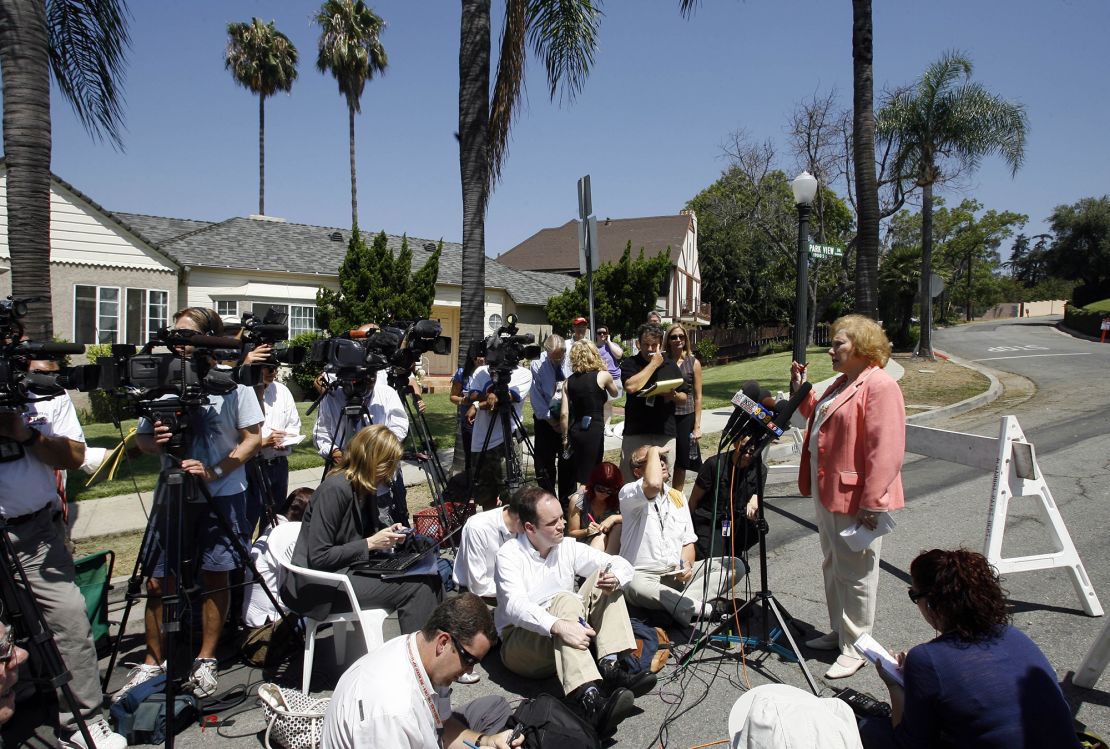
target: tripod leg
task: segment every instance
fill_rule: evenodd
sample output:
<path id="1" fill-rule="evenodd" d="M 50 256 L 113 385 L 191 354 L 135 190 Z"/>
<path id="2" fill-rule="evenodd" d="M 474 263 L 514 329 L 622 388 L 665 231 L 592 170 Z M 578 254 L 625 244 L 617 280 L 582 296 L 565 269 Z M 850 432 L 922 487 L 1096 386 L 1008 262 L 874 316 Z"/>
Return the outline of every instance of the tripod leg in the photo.
<path id="1" fill-rule="evenodd" d="M 766 600 L 768 604 L 779 624 L 781 631 L 785 635 L 790 646 L 791 653 L 797 660 L 802 670 L 808 684 L 814 695 L 818 695 L 820 690 L 814 678 L 811 674 L 807 666 L 805 659 L 801 656 L 800 651 L 780 610 L 773 596 L 768 596 Z"/>

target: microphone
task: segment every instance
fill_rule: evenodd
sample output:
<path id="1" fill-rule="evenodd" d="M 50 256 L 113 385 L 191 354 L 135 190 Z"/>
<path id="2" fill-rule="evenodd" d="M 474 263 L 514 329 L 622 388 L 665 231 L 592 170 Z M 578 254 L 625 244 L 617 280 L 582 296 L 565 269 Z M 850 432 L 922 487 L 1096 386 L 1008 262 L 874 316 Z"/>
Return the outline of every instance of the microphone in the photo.
<path id="1" fill-rule="evenodd" d="M 773 422 L 773 414 L 766 409 L 760 402 L 764 390 L 757 381 L 751 380 L 744 383 L 731 400 L 735 408 L 722 433 L 721 444 L 724 445 L 741 438 L 746 434 L 750 435 L 752 430 L 756 429 L 755 424 L 759 424 L 759 431 L 769 430 L 774 431 Z M 783 430 L 778 430 L 775 436 L 781 436 Z"/>
<path id="2" fill-rule="evenodd" d="M 802 402 L 808 395 L 812 388 L 812 384 L 807 381 L 802 383 L 798 389 L 791 397 L 781 408 L 777 408 L 777 412 L 774 421 L 779 430 L 779 434 L 788 427 L 791 418 Z"/>
<path id="3" fill-rule="evenodd" d="M 76 355 L 85 353 L 85 345 L 81 344 L 60 342 L 38 342 L 24 341 L 17 345 L 16 353 L 23 353 L 51 355 Z"/>
<path id="4" fill-rule="evenodd" d="M 196 347 L 228 349 L 239 349 L 242 345 L 242 341 L 236 338 L 220 336 L 213 336 L 197 334 L 192 336 L 188 340 L 188 344 Z"/>

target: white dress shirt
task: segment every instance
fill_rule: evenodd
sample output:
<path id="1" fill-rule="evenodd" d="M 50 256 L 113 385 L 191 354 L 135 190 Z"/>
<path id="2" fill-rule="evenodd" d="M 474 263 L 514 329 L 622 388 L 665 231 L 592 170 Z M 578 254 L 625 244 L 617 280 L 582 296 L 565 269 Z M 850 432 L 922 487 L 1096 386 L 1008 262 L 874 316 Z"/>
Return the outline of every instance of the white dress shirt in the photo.
<path id="1" fill-rule="evenodd" d="M 0 513 L 9 519 L 38 511 L 49 504 L 59 505 L 58 486 L 53 468 L 39 460 L 30 449 L 25 449 L 23 457 L 16 460 L 0 463 Z M 85 439 L 72 402 L 67 392 L 52 399 L 27 404 L 22 415 L 23 422 L 47 437 L 64 437 L 72 441 L 84 443 Z"/>
<path id="2" fill-rule="evenodd" d="M 507 625 L 519 626 L 543 635 L 550 635 L 551 626 L 559 619 L 545 610 L 558 592 L 574 592 L 575 575 L 586 577 L 612 563 L 611 574 L 616 575 L 621 588 L 631 582 L 634 572 L 632 566 L 622 558 L 610 555 L 570 538 L 565 538 L 543 558 L 533 546 L 526 535 L 522 533 L 501 547 L 497 555 L 496 569 L 497 607 L 495 614 L 495 624 L 500 634 Z"/>
<path id="3" fill-rule="evenodd" d="M 670 487 L 665 485 L 659 495 L 653 499 L 648 499 L 643 490 L 643 479 L 624 485 L 619 495 L 622 523 L 620 555 L 634 566 L 637 571 L 657 573 L 669 572 L 682 562 L 681 555 L 683 546 L 697 542 L 697 537 L 694 531 L 688 503 L 684 500 L 681 509 L 669 498 Z"/>
<path id="4" fill-rule="evenodd" d="M 321 736 L 321 749 L 424 749 L 441 747 L 438 730 L 452 714 L 449 688 L 435 689 L 421 662 L 415 641 L 418 633 L 395 637 L 358 660 L 340 678 L 325 713 Z"/>
<path id="5" fill-rule="evenodd" d="M 494 596 L 496 592 L 494 573 L 497 555 L 500 547 L 514 537 L 504 522 L 505 507 L 497 507 L 476 514 L 467 520 L 462 529 L 460 542 L 453 568 L 453 578 L 457 585 L 466 586 L 470 592 L 482 597 Z"/>
<path id="6" fill-rule="evenodd" d="M 407 435 L 409 426 L 408 418 L 402 402 L 396 391 L 388 385 L 384 371 L 378 373 L 373 387 L 364 398 L 363 403 L 369 415 L 369 420 L 364 416 L 358 421 L 352 418 L 353 425 L 344 423 L 343 409 L 346 403 L 346 398 L 341 389 L 331 390 L 321 403 L 318 417 L 313 430 L 313 441 L 321 456 L 327 458 L 333 449 L 344 449 L 358 430 L 371 424 L 385 425 L 402 442 Z M 335 443 L 336 438 L 342 436 L 342 443 Z"/>
<path id="7" fill-rule="evenodd" d="M 262 405 L 264 419 L 261 429 L 261 438 L 266 439 L 275 431 L 285 432 L 290 436 L 301 434 L 301 418 L 294 399 L 289 389 L 281 383 L 274 381 L 263 392 Z M 274 447 L 266 446 L 261 449 L 262 458 L 269 459 L 289 455 L 292 451 L 292 447 Z"/>
<path id="8" fill-rule="evenodd" d="M 503 444 L 503 433 L 500 420 L 492 418 L 498 413 L 478 408 L 471 438 L 471 452 L 482 452 L 484 445 L 488 450 Z M 516 421 L 521 421 L 523 412 L 523 400 L 530 390 L 532 379 L 531 371 L 525 367 L 517 366 L 511 373 L 509 391 L 513 397 L 513 405 L 516 415 Z M 479 404 L 485 400 L 493 383 L 489 368 L 485 365 L 476 369 L 471 380 L 471 392 L 478 394 Z M 488 446 L 485 441 L 487 433 L 490 433 Z M 515 423 L 509 426 L 515 429 Z M 491 423 L 494 427 L 491 433 Z"/>
<path id="9" fill-rule="evenodd" d="M 247 627 L 257 628 L 281 618 L 289 610 L 281 603 L 280 590 L 286 573 L 278 560 L 284 555 L 287 560 L 291 554 L 291 549 L 273 549 L 270 543 L 271 528 L 257 538 L 251 548 L 250 555 L 262 582 L 277 599 L 280 609 L 276 610 L 260 584 L 254 583 L 253 574 L 248 568 L 244 573 L 248 587 L 248 593 L 243 597 L 242 618 Z M 278 525 L 289 521 L 284 516 L 276 515 Z M 296 534 L 290 537 L 291 544 L 296 542 Z"/>

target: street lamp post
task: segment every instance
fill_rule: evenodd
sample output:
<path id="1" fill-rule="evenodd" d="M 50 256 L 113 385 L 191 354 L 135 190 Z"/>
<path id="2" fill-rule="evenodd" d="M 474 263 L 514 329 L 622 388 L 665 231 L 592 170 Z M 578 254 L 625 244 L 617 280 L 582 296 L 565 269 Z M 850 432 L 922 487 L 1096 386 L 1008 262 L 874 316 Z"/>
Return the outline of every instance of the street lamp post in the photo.
<path id="1" fill-rule="evenodd" d="M 818 183 L 817 179 L 807 171 L 803 171 L 790 183 L 798 213 L 797 264 L 796 299 L 793 350 L 793 360 L 805 365 L 808 322 L 807 310 L 808 302 L 808 266 L 809 244 L 808 221 L 812 203 L 817 191 Z"/>

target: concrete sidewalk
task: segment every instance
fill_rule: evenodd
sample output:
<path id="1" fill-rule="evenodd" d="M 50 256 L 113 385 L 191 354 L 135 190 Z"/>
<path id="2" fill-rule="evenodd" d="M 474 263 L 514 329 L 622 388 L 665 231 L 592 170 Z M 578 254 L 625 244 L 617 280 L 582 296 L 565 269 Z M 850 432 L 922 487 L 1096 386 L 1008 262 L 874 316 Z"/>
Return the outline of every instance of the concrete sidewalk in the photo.
<path id="1" fill-rule="evenodd" d="M 74 504 L 71 514 L 72 536 L 79 539 L 136 531 L 145 528 L 153 499 L 152 492 L 81 501 Z M 792 480 L 796 473 L 796 467 L 790 464 L 799 453 L 804 423 L 797 414 L 793 422 L 794 427 L 771 447 L 769 452 L 770 480 Z M 1002 388 L 994 377 L 978 366 L 955 360 L 959 364 L 979 371 L 991 378 L 991 385 L 987 392 L 962 402 L 912 416 L 907 420 L 913 423 L 922 423 L 978 407 L 998 397 Z M 733 411 L 731 406 L 703 410 L 702 415 L 702 430 L 704 434 L 714 434 L 722 431 Z M 289 489 L 303 486 L 314 488 L 322 481 L 323 467 L 290 472 Z M 425 472 L 414 462 L 406 462 L 401 466 L 406 486 L 423 484 L 426 480 Z M 886 370 L 897 380 L 904 375 L 903 367 L 891 358 Z M 605 451 L 619 449 L 622 441 L 620 436 L 605 438 Z M 452 458 L 452 450 L 442 450 L 439 456 L 441 464 L 449 471 Z M 813 385 L 819 394 L 832 382 L 832 378 Z"/>

